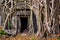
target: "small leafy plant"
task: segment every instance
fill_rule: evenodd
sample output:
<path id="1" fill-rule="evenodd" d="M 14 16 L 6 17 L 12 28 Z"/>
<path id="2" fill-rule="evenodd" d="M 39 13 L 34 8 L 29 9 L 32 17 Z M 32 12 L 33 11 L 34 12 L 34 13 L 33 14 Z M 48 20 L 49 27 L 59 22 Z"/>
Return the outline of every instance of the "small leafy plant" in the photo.
<path id="1" fill-rule="evenodd" d="M 12 26 L 12 22 L 9 22 L 8 27 L 11 29 L 13 25 Z"/>
<path id="2" fill-rule="evenodd" d="M 60 40 L 60 37 L 58 37 L 58 40 Z"/>
<path id="3" fill-rule="evenodd" d="M 31 40 L 35 40 L 34 36 L 33 38 L 32 36 Z"/>
<path id="4" fill-rule="evenodd" d="M 4 30 L 0 30 L 0 34 L 2 35 L 6 35 L 7 34 Z"/>

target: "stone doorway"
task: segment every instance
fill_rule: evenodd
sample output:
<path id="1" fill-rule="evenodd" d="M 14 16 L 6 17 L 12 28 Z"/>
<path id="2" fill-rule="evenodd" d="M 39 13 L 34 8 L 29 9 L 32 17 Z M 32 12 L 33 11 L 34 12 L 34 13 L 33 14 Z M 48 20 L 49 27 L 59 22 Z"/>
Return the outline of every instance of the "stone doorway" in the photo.
<path id="1" fill-rule="evenodd" d="M 59 25 L 59 34 L 60 32 L 60 23 Z"/>
<path id="2" fill-rule="evenodd" d="M 21 25 L 20 33 L 24 33 L 27 32 L 28 26 L 28 17 L 20 17 Z"/>

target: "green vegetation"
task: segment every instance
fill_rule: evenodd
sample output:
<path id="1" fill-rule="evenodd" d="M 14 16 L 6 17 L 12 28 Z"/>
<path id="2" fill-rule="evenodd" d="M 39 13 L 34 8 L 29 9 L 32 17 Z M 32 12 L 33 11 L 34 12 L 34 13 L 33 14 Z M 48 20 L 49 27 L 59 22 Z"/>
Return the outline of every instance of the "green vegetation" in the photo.
<path id="1" fill-rule="evenodd" d="M 60 40 L 60 37 L 58 37 L 58 40 Z"/>
<path id="2" fill-rule="evenodd" d="M 34 36 L 33 38 L 32 36 L 31 40 L 35 40 Z"/>
<path id="3" fill-rule="evenodd" d="M 6 35 L 7 34 L 4 30 L 0 30 L 0 34 L 2 35 Z"/>
<path id="4" fill-rule="evenodd" d="M 12 22 L 9 22 L 8 27 L 11 29 L 13 25 L 12 26 Z"/>

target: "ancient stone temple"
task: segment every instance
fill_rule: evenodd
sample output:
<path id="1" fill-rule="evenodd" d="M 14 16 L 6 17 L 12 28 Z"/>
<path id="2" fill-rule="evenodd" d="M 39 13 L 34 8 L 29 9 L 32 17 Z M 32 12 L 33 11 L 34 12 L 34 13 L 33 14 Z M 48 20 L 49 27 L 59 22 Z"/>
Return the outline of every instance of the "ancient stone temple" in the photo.
<path id="1" fill-rule="evenodd" d="M 16 33 L 17 32 L 17 35 L 18 33 L 37 33 L 37 24 L 36 24 L 36 16 L 33 11 L 31 11 L 31 9 L 29 8 L 29 6 L 27 6 L 27 3 L 31 4 L 32 3 L 31 0 L 24 1 L 24 0 L 17 0 L 17 1 L 12 3 L 13 4 L 12 7 L 17 6 L 15 7 L 15 10 L 12 15 L 9 16 L 9 19 L 7 19 L 6 24 L 4 25 L 5 27 L 3 27 L 5 31 L 8 32 L 8 34 L 14 34 L 14 32 Z M 1 9 L 0 9 L 1 10 L 1 13 L 0 12 L 1 16 L 0 16 L 0 25 L 3 25 L 4 22 L 7 16 L 5 13 L 7 12 L 7 14 L 9 13 L 10 9 L 2 7 L 2 6 L 5 6 L 6 7 L 8 6 L 10 8 L 11 5 L 10 3 L 11 1 L 2 1 L 2 3 L 3 5 L 1 5 Z M 12 28 L 9 27 L 9 25 L 12 23 Z M 31 25 L 31 18 L 32 18 L 32 25 Z M 7 4 L 4 4 L 5 2 L 8 3 L 8 5 Z M 33 13 L 31 17 L 31 12 Z M 3 17 L 2 15 L 4 15 Z M 8 10 L 6 11 L 6 10 Z M 2 19 L 2 18 L 4 18 Z M 3 3 L 4 2 L 4 3 Z M 9 3 L 8 2 L 9 2 Z M 16 3 L 16 4 L 15 4 Z M 12 9 L 13 10 L 13 9 Z M 1 13 L 2 13 L 2 14 Z"/>

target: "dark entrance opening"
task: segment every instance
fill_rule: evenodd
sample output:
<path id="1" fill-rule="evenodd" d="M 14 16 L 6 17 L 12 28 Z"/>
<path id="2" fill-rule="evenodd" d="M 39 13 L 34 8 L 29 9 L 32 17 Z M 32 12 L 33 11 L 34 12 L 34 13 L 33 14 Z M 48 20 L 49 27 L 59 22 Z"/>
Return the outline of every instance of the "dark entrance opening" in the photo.
<path id="1" fill-rule="evenodd" d="M 60 23 L 59 25 L 59 34 L 60 32 Z"/>
<path id="2" fill-rule="evenodd" d="M 23 33 L 24 31 L 28 31 L 27 30 L 28 25 L 27 27 L 28 21 L 28 17 L 20 17 L 21 21 L 21 28 L 20 32 Z"/>

